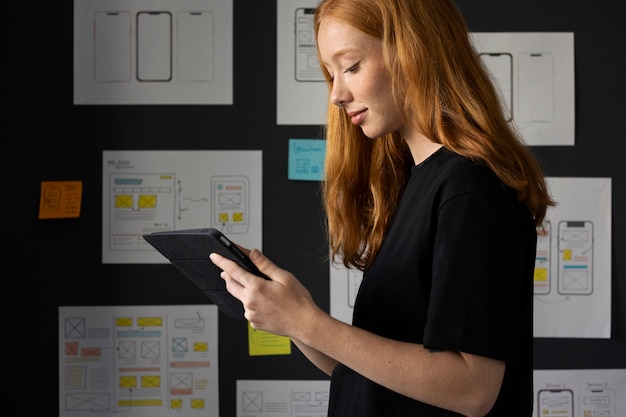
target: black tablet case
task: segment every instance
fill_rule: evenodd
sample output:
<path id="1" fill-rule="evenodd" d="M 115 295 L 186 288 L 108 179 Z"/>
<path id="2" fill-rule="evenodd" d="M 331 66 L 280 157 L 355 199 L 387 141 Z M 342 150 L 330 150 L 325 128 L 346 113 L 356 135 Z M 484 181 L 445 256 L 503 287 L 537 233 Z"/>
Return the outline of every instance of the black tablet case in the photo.
<path id="1" fill-rule="evenodd" d="M 224 280 L 220 277 L 221 269 L 216 266 L 208 257 L 210 253 L 216 252 L 234 260 L 234 256 L 218 243 L 213 240 L 209 235 L 215 233 L 215 229 L 205 228 L 201 229 L 193 229 L 158 232 L 143 235 L 144 239 L 163 255 L 181 272 L 213 301 L 224 314 L 236 319 L 244 319 L 244 311 L 242 303 L 227 291 Z"/>

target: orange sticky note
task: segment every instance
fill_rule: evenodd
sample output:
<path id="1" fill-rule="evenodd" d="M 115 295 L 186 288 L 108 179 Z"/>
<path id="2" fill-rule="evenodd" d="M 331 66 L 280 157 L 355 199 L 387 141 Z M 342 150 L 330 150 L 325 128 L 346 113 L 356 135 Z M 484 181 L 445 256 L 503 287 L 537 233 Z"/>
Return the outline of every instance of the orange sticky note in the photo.
<path id="1" fill-rule="evenodd" d="M 65 218 L 77 218 L 80 214 L 82 195 L 82 181 L 42 181 L 41 185 L 40 206 L 38 219 Z"/>

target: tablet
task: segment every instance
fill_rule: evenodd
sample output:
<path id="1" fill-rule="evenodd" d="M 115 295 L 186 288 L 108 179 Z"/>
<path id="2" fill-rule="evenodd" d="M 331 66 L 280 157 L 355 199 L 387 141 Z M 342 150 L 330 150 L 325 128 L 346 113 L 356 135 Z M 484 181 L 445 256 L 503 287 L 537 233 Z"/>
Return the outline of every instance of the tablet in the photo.
<path id="1" fill-rule="evenodd" d="M 200 228 L 155 232 L 143 235 L 144 239 L 164 256 L 185 276 L 209 297 L 223 313 L 233 318 L 244 319 L 244 311 L 242 303 L 227 291 L 224 280 L 220 276 L 222 270 L 213 263 L 209 258 L 210 253 L 218 253 L 236 262 L 241 266 L 254 274 L 266 279 L 270 279 L 259 271 L 247 255 L 242 252 L 235 244 L 219 231 L 213 228 Z"/>

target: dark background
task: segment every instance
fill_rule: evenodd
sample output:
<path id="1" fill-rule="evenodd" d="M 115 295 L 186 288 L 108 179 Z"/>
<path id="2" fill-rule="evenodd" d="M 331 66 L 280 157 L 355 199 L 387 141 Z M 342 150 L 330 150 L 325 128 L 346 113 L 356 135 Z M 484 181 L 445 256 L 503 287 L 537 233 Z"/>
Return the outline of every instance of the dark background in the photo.
<path id="1" fill-rule="evenodd" d="M 320 260 L 326 251 L 318 182 L 287 181 L 287 139 L 320 137 L 320 126 L 277 126 L 276 121 L 276 5 L 274 1 L 234 0 L 234 104 L 226 106 L 185 105 L 73 106 L 73 2 L 2 2 L 2 108 L 5 186 L 3 210 L 6 223 L 2 302 L 4 328 L 3 345 L 8 415 L 58 415 L 58 307 L 65 305 L 156 305 L 200 304 L 210 302 L 169 265 L 121 265 L 101 263 L 102 181 L 102 150 L 184 150 L 259 149 L 263 151 L 263 249 L 276 263 L 295 272 L 324 309 L 329 309 L 328 264 Z M 626 116 L 624 75 L 625 63 L 623 24 L 616 1 L 548 0 L 457 0 L 472 32 L 574 32 L 575 50 L 576 146 L 532 147 L 548 176 L 612 177 L 612 339 L 535 339 L 535 369 L 626 368 L 626 177 L 623 122 Z M 236 379 L 325 379 L 324 375 L 309 364 L 295 348 L 289 356 L 248 357 L 246 323 L 219 316 L 220 416 L 235 416 Z M 80 219 L 37 220 L 41 181 L 82 180 L 84 189 Z"/>

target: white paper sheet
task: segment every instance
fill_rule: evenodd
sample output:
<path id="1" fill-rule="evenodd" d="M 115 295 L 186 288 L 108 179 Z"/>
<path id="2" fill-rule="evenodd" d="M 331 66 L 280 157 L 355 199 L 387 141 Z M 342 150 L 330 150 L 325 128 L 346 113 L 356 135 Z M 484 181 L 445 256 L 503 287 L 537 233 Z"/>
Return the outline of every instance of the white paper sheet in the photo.
<path id="1" fill-rule="evenodd" d="M 534 396 L 533 417 L 617 417 L 626 415 L 626 369 L 586 369 L 582 370 L 534 370 Z"/>
<path id="2" fill-rule="evenodd" d="M 237 417 L 327 417 L 330 382 L 325 380 L 237 380 Z"/>
<path id="3" fill-rule="evenodd" d="M 103 176 L 102 263 L 168 263 L 167 259 L 150 246 L 143 238 L 143 234 L 159 231 L 212 227 L 221 231 L 234 242 L 250 249 L 255 248 L 262 250 L 262 151 L 103 151 Z"/>
<path id="4" fill-rule="evenodd" d="M 233 0 L 77 0 L 74 3 L 74 104 L 233 104 Z"/>
<path id="5" fill-rule="evenodd" d="M 575 139 L 574 46 L 574 34 L 569 32 L 563 33 L 504 33 L 473 32 L 471 37 L 484 62 L 494 77 L 495 84 L 499 87 L 509 120 L 521 133 L 526 143 L 532 146 L 559 145 L 574 145 Z"/>
<path id="6" fill-rule="evenodd" d="M 186 305 L 182 306 L 99 306 L 59 307 L 59 417 L 81 416 L 108 417 L 123 415 L 130 417 L 195 416 L 219 417 L 218 356 L 218 311 L 216 305 Z"/>

